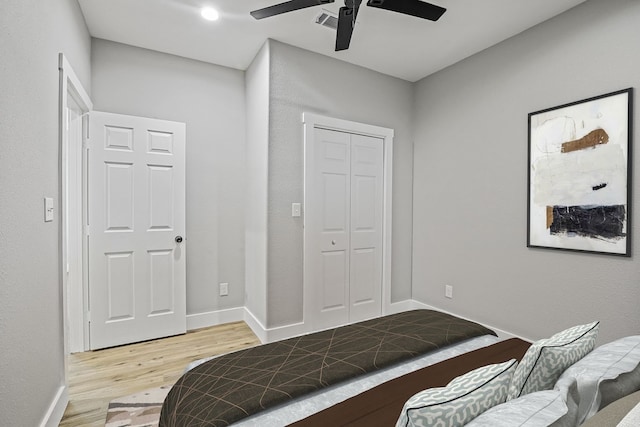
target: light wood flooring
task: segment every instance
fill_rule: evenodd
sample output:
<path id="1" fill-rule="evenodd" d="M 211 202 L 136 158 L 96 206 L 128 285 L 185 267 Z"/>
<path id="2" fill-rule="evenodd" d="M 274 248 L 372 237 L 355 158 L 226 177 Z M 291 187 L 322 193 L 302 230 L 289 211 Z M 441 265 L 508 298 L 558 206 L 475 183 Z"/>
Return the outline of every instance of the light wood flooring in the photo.
<path id="1" fill-rule="evenodd" d="M 68 359 L 70 401 L 60 425 L 65 427 L 92 426 L 104 427 L 108 402 L 115 398 L 135 393 L 147 389 L 175 383 L 190 362 L 203 358 L 260 344 L 258 339 L 244 322 L 237 322 L 191 331 L 184 335 L 113 348 L 83 353 L 72 354 Z"/>

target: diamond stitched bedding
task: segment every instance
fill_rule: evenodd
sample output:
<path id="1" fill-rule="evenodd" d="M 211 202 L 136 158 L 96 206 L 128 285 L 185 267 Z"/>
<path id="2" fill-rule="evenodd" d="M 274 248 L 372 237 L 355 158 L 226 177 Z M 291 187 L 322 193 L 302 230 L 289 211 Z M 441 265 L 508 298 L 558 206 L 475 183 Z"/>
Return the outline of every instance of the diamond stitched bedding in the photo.
<path id="1" fill-rule="evenodd" d="M 210 360 L 185 373 L 172 388 L 163 404 L 159 427 L 192 426 L 227 426 L 250 415 L 300 396 L 369 372 L 399 363 L 428 352 L 477 336 L 496 333 L 478 324 L 433 310 L 414 310 L 263 345 L 232 353 Z"/>

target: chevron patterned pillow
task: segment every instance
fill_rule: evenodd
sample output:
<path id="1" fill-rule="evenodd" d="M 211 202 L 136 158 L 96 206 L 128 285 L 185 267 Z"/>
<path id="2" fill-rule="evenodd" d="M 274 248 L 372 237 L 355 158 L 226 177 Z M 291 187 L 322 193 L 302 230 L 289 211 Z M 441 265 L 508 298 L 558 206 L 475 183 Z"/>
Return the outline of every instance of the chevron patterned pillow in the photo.
<path id="1" fill-rule="evenodd" d="M 558 333 L 547 339 L 540 340 L 532 344 L 525 354 L 514 374 L 509 388 L 508 401 L 529 393 L 551 389 L 562 373 L 570 366 L 593 350 L 598 332 L 599 321 L 587 324 L 575 326 Z"/>
<path id="2" fill-rule="evenodd" d="M 427 389 L 412 396 L 405 404 L 395 427 L 409 427 L 428 426 L 451 427 L 463 426 L 481 413 L 498 404 L 505 402 L 510 382 L 517 365 L 517 361 L 513 359 L 507 362 L 482 367 L 454 379 L 445 387 Z"/>

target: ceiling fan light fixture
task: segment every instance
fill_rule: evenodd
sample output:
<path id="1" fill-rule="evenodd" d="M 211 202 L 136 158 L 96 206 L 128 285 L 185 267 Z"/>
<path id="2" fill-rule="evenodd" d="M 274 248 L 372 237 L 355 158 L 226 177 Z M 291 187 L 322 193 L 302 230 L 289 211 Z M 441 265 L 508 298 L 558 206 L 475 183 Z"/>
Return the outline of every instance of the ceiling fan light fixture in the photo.
<path id="1" fill-rule="evenodd" d="M 215 9 L 211 7 L 203 7 L 201 10 L 201 16 L 205 19 L 209 21 L 215 21 L 219 19 L 219 12 Z"/>

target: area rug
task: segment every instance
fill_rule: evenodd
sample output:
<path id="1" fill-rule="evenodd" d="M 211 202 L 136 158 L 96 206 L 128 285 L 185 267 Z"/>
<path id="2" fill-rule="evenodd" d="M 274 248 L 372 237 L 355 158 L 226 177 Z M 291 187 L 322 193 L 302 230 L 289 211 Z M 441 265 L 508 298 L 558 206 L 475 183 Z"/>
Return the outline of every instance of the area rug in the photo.
<path id="1" fill-rule="evenodd" d="M 105 427 L 157 427 L 159 420 L 161 407 L 163 402 L 171 387 L 172 386 L 168 385 L 142 391 L 131 395 L 121 397 L 113 400 L 109 403 L 106 420 Z"/>

